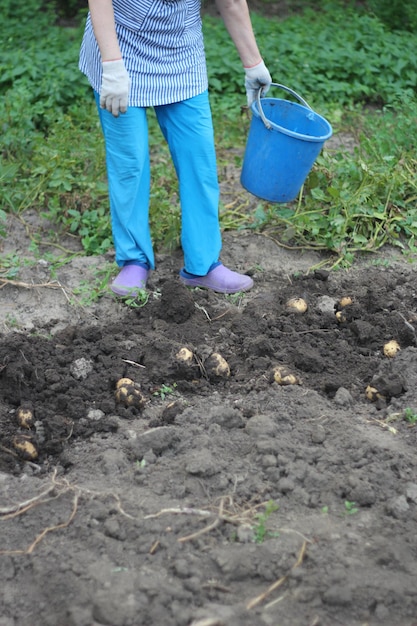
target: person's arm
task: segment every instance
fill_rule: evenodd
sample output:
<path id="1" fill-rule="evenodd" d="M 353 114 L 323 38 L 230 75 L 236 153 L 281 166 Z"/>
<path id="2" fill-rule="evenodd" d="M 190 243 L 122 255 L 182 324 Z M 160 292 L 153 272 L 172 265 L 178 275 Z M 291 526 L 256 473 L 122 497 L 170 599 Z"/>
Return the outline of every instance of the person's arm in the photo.
<path id="1" fill-rule="evenodd" d="M 126 112 L 127 108 L 129 88 L 129 77 L 124 64 L 120 48 L 116 31 L 112 0 L 89 0 L 89 9 L 95 37 L 100 51 L 103 72 L 101 89 L 100 90 L 100 104 L 101 108 L 105 108 L 116 117 L 121 113 Z"/>
<path id="2" fill-rule="evenodd" d="M 89 9 L 94 32 L 100 51 L 102 62 L 120 60 L 122 57 L 116 32 L 112 0 L 89 0 Z"/>
<path id="3" fill-rule="evenodd" d="M 216 0 L 217 7 L 243 64 L 246 76 L 245 83 L 249 107 L 255 99 L 258 91 L 261 87 L 263 95 L 267 92 L 272 81 L 268 70 L 265 65 L 259 50 L 253 30 L 248 6 L 246 0 Z"/>
<path id="4" fill-rule="evenodd" d="M 216 0 L 216 4 L 222 18 L 236 48 L 244 67 L 252 67 L 263 61 L 257 45 L 253 31 L 248 6 L 246 0 Z"/>

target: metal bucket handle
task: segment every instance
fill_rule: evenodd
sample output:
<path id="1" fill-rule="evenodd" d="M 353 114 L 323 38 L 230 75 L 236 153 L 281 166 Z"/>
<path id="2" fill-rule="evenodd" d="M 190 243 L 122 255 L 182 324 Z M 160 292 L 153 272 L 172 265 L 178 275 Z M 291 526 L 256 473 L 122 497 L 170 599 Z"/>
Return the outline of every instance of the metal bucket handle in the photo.
<path id="1" fill-rule="evenodd" d="M 265 126 L 268 130 L 272 128 L 272 121 L 268 120 L 262 108 L 261 101 L 261 95 L 263 88 L 261 87 L 258 91 L 257 96 L 257 100 L 259 112 L 261 118 Z M 271 83 L 271 87 L 272 86 L 280 88 L 294 96 L 297 99 L 308 109 L 312 109 L 312 107 L 296 92 L 290 88 L 284 85 L 276 83 Z"/>

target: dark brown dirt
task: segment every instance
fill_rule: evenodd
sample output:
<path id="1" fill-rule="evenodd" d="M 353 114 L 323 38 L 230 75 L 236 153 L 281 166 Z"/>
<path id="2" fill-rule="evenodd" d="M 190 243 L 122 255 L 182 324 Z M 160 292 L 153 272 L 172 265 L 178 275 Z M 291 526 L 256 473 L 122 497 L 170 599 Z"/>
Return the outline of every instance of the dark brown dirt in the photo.
<path id="1" fill-rule="evenodd" d="M 60 290 L 6 284 L 0 291 L 2 329 L 0 340 L 0 576 L 2 583 L 1 626 L 273 626 L 413 626 L 416 622 L 417 430 L 411 417 L 417 410 L 416 284 L 414 267 L 386 253 L 379 256 L 380 265 L 362 262 L 350 271 L 329 272 L 309 269 L 319 257 L 284 250 L 264 236 L 242 234 L 225 236 L 225 262 L 254 274 L 255 290 L 237 298 L 184 288 L 177 279 L 181 256 L 161 256 L 149 283 L 149 304 L 134 310 L 108 297 L 84 309 L 68 303 L 69 285 L 81 282 L 102 259 L 77 259 L 60 270 Z M 133 379 L 147 400 L 143 409 L 115 402 L 116 382 L 122 377 Z M 211 375 L 207 360 L 214 353 L 220 353 L 230 366 L 230 377 Z M 273 367 L 284 364 L 298 379 L 299 384 L 282 386 L 273 381 Z M 25 461 L 13 441 L 19 433 L 40 452 L 37 458 Z M 21 271 L 26 284 L 45 284 L 45 263 Z M 28 431 L 19 427 L 16 416 L 21 405 L 33 408 L 35 422 Z M 309 309 L 301 315 L 288 310 L 285 303 L 292 296 L 305 298 Z M 8 247 L 24 246 L 24 230 L 11 223 Z M 402 349 L 393 359 L 383 355 L 383 345 L 396 338 Z M 180 365 L 175 356 L 183 346 L 194 352 L 190 366 Z M 342 323 L 335 316 L 341 296 L 350 296 L 354 302 L 345 308 Z M 364 393 L 369 384 L 384 396 L 371 403 Z"/>

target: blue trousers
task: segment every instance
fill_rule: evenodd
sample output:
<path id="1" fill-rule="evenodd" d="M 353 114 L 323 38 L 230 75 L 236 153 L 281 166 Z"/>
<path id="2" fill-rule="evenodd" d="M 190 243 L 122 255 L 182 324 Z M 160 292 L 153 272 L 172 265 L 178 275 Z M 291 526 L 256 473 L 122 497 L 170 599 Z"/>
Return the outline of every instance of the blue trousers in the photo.
<path id="1" fill-rule="evenodd" d="M 221 237 L 218 212 L 219 192 L 212 120 L 207 91 L 200 95 L 181 102 L 155 107 L 157 120 L 168 145 L 178 179 L 181 210 L 181 241 L 184 257 L 184 267 L 190 273 L 204 275 L 209 271 L 210 266 L 218 260 L 221 248 Z M 155 266 L 154 255 L 149 223 L 150 170 L 146 108 L 129 107 L 126 113 L 117 117 L 98 107 L 101 124 L 105 140 L 107 172 L 113 236 L 116 254 L 116 262 L 120 266 L 132 261 L 146 264 L 153 270 Z"/>

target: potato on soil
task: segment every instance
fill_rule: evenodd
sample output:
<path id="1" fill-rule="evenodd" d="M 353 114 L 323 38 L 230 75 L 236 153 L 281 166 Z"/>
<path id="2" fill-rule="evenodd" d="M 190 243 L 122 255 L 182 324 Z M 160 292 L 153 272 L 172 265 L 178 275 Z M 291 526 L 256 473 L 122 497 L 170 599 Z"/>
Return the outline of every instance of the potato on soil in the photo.
<path id="1" fill-rule="evenodd" d="M 338 303 L 339 307 L 341 308 L 345 308 L 345 307 L 350 305 L 353 303 L 353 299 L 349 296 L 344 296 L 342 297 L 341 297 Z"/>
<path id="2" fill-rule="evenodd" d="M 399 343 L 395 340 L 391 340 L 387 342 L 386 342 L 383 347 L 383 352 L 385 356 L 389 358 L 393 358 L 400 350 L 401 349 Z"/>
<path id="3" fill-rule="evenodd" d="M 39 454 L 37 445 L 35 439 L 29 435 L 19 434 L 14 437 L 13 442 L 13 446 L 20 457 L 25 460 L 29 461 L 33 461 L 37 459 Z"/>
<path id="4" fill-rule="evenodd" d="M 140 388 L 138 384 L 127 378 L 121 378 L 116 384 L 115 398 L 117 403 L 122 404 L 126 407 L 134 407 L 141 410 L 145 405 L 147 400 Z"/>
<path id="5" fill-rule="evenodd" d="M 209 378 L 228 378 L 230 375 L 230 367 L 226 360 L 218 353 L 213 353 L 205 360 L 204 364 L 204 368 Z"/>
<path id="6" fill-rule="evenodd" d="M 337 318 L 338 323 L 342 324 L 346 322 L 347 320 L 346 316 L 343 311 L 340 310 L 335 313 L 336 320 Z"/>
<path id="7" fill-rule="evenodd" d="M 21 405 L 16 412 L 16 417 L 19 427 L 29 430 L 34 426 L 35 420 L 34 412 L 31 406 L 27 405 Z"/>
<path id="8" fill-rule="evenodd" d="M 367 399 L 372 402 L 376 402 L 379 400 L 385 400 L 385 396 L 379 392 L 377 388 L 373 387 L 372 385 L 368 385 L 366 388 L 365 393 Z"/>
<path id="9" fill-rule="evenodd" d="M 284 386 L 289 385 L 295 385 L 300 384 L 300 379 L 285 366 L 279 365 L 272 368 L 271 378 L 271 382 L 275 382 L 280 385 Z"/>
<path id="10" fill-rule="evenodd" d="M 286 308 L 290 311 L 298 313 L 304 313 L 306 312 L 308 307 L 307 303 L 303 298 L 299 297 L 294 297 L 289 299 L 286 303 Z"/>
<path id="11" fill-rule="evenodd" d="M 187 347 L 183 347 L 176 353 L 175 357 L 176 361 L 181 365 L 189 366 L 192 365 L 194 359 L 194 355 L 192 351 L 188 348 Z"/>
<path id="12" fill-rule="evenodd" d="M 123 386 L 133 385 L 135 384 L 133 380 L 129 378 L 125 377 L 123 377 L 117 381 L 116 386 L 117 389 Z"/>

